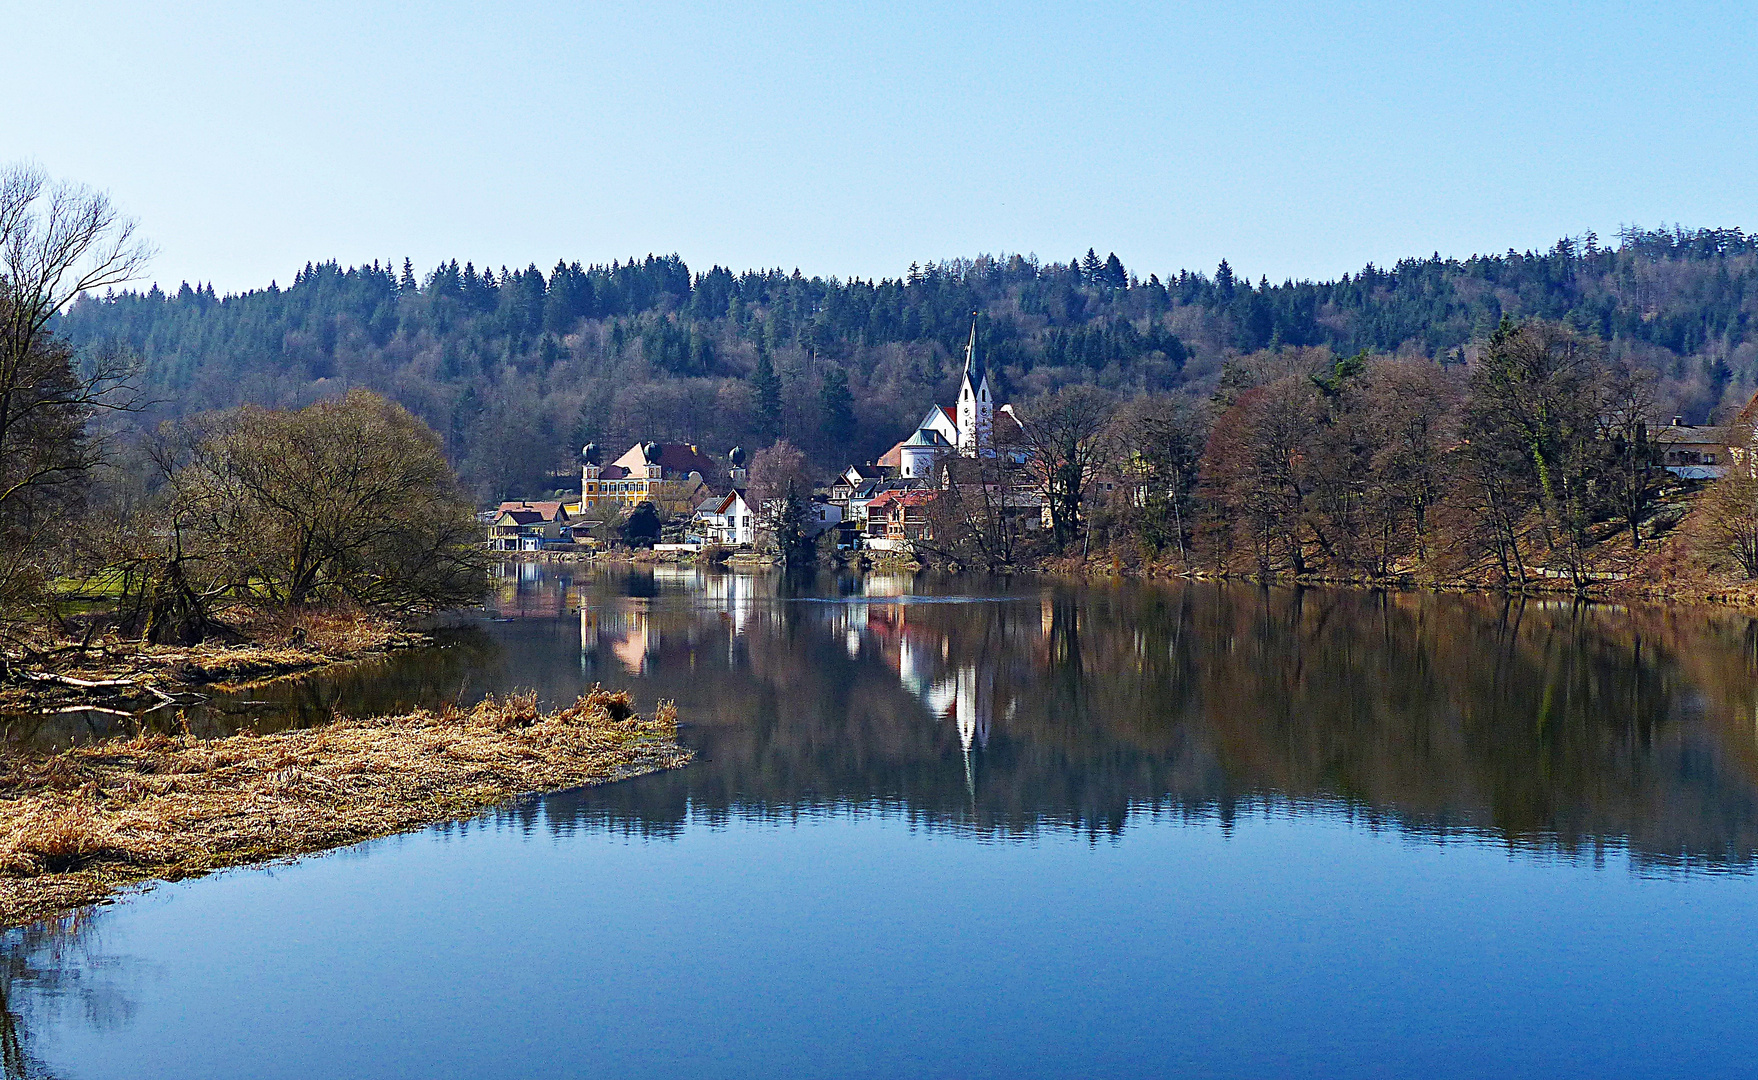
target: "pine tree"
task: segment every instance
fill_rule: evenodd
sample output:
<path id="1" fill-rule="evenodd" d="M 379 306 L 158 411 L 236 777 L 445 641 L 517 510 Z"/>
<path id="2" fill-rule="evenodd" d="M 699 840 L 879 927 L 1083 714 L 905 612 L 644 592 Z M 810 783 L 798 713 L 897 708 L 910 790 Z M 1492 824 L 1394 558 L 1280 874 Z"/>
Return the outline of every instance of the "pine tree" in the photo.
<path id="1" fill-rule="evenodd" d="M 1128 275 L 1118 256 L 1113 252 L 1108 255 L 1101 272 L 1102 282 L 1111 288 L 1120 290 L 1128 288 Z"/>
<path id="2" fill-rule="evenodd" d="M 756 399 L 756 417 L 758 433 L 766 439 L 772 439 L 779 435 L 781 424 L 781 386 L 779 378 L 776 374 L 766 344 L 759 339 L 757 361 L 750 380 Z"/>
<path id="3" fill-rule="evenodd" d="M 841 449 L 853 438 L 856 422 L 847 372 L 839 366 L 833 364 L 828 366 L 824 374 L 820 391 L 821 407 L 821 431 L 830 447 Z"/>
<path id="4" fill-rule="evenodd" d="M 1087 282 L 1098 283 L 1102 280 L 1101 275 L 1104 265 L 1096 255 L 1096 251 L 1090 247 L 1081 265 L 1082 276 Z"/>
<path id="5" fill-rule="evenodd" d="M 807 503 L 800 495 L 794 479 L 789 478 L 779 505 L 771 512 L 774 538 L 780 556 L 785 564 L 792 566 L 809 561 L 812 555 L 812 544 L 806 534 L 807 522 Z"/>

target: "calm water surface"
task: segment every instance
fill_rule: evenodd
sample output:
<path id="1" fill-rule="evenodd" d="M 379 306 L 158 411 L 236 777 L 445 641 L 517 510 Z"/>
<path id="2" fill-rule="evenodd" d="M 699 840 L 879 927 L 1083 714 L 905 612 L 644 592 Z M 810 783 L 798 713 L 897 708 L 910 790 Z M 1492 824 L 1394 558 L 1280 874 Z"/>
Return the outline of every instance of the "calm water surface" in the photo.
<path id="1" fill-rule="evenodd" d="M 507 805 L 470 822 L 373 842 L 322 858 L 161 887 L 112 907 L 0 937 L 0 1047 L 7 1077 L 513 1077 L 1758 1076 L 1758 623 L 1727 613 L 1225 586 L 1075 586 L 1038 581 L 823 578 L 811 583 L 687 571 L 569 576 L 525 566 L 440 649 L 254 693 L 198 718 L 210 730 L 320 722 L 332 710 L 386 709 L 528 687 L 557 702 L 598 681 L 677 701 L 698 760 L 684 770 Z"/>

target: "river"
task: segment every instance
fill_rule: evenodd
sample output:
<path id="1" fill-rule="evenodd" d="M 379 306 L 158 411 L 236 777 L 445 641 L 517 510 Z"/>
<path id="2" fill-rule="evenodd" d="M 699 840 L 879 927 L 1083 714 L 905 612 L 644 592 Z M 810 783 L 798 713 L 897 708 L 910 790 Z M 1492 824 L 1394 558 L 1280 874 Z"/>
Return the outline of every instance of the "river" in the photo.
<path id="1" fill-rule="evenodd" d="M 367 843 L 323 857 L 160 886 L 114 905 L 4 935 L 0 1040 L 7 1077 L 474 1077 L 1751 1076 L 1758 1005 L 1758 620 L 1719 610 L 1214 584 L 1078 584 L 1045 580 L 822 576 L 810 581 L 676 569 L 589 571 L 513 565 L 484 610 L 451 620 L 446 647 L 280 684 L 197 719 L 207 729 L 318 723 L 334 709 L 364 713 L 532 687 L 556 703 L 597 682 L 676 701 L 696 761 L 685 769 L 508 804 L 469 821 Z"/>

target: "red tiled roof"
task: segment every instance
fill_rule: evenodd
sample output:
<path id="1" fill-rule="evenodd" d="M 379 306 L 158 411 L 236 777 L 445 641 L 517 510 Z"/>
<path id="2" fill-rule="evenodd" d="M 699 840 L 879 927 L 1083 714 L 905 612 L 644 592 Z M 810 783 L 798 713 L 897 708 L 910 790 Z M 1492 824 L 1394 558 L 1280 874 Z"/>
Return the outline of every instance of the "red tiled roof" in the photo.
<path id="1" fill-rule="evenodd" d="M 499 513 L 519 511 L 532 511 L 538 514 L 545 523 L 561 519 L 565 520 L 567 516 L 561 501 L 522 501 L 507 501 L 500 504 Z"/>

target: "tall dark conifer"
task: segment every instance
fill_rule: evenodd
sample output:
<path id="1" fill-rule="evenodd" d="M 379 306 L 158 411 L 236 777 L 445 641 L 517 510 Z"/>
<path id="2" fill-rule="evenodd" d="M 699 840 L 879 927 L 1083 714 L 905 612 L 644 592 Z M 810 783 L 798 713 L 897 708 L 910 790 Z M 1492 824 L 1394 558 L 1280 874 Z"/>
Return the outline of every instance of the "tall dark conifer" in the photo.
<path id="1" fill-rule="evenodd" d="M 828 449 L 834 449 L 846 446 L 854 434 L 856 422 L 847 372 L 840 366 L 832 364 L 825 369 L 820 392 L 821 415 L 820 426 Z"/>
<path id="2" fill-rule="evenodd" d="M 781 382 L 775 371 L 767 345 L 760 339 L 758 345 L 757 361 L 750 380 L 756 400 L 756 421 L 759 434 L 768 440 L 779 436 L 781 425 Z"/>

